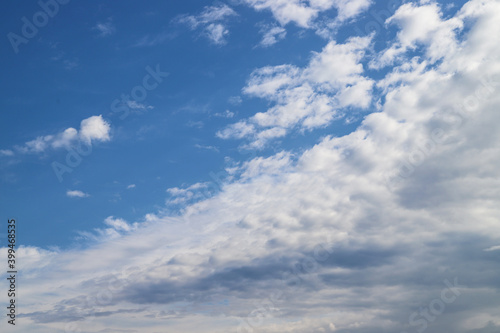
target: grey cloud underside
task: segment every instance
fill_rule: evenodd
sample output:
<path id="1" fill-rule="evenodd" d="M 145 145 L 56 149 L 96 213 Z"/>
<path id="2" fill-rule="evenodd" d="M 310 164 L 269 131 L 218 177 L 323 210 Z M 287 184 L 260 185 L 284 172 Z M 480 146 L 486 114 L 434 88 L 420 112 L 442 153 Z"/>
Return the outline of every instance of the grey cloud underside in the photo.
<path id="1" fill-rule="evenodd" d="M 179 307 L 169 315 L 182 317 L 200 311 L 215 315 L 245 315 L 245 308 L 236 304 L 231 309 L 216 304 L 222 298 L 244 299 L 258 301 L 266 298 L 269 292 L 281 291 L 285 294 L 275 305 L 279 310 L 279 314 L 290 317 L 314 315 L 316 311 L 335 309 L 358 311 L 380 308 L 392 309 L 390 313 L 385 314 L 389 320 L 406 325 L 408 315 L 439 295 L 443 286 L 443 281 L 460 275 L 460 283 L 472 289 L 488 288 L 499 289 L 500 283 L 497 278 L 500 258 L 496 253 L 483 251 L 485 244 L 494 243 L 491 239 L 465 234 L 451 234 L 432 241 L 423 240 L 419 243 L 400 244 L 390 249 L 378 248 L 372 244 L 358 250 L 331 247 L 326 259 L 319 262 L 316 270 L 309 274 L 302 265 L 304 258 L 314 257 L 314 253 L 305 253 L 293 257 L 287 256 L 278 259 L 274 256 L 263 259 L 251 266 L 233 267 L 224 268 L 214 274 L 184 282 L 175 283 L 167 281 L 149 279 L 145 282 L 132 282 L 116 295 L 109 306 L 119 306 L 124 303 L 135 304 L 138 308 L 131 310 L 120 310 L 95 312 L 97 318 L 123 313 L 149 314 L 156 304 L 172 304 L 188 302 L 189 306 Z M 32 313 L 27 315 L 36 322 L 43 323 L 83 320 L 86 295 L 77 298 L 63 301 L 51 311 Z M 474 302 L 476 311 L 496 304 L 495 294 L 465 292 L 462 301 L 457 305 L 449 307 L 441 320 L 445 322 L 463 314 L 467 309 L 466 303 Z M 83 289 L 92 294 L 92 290 L 99 290 L 106 285 L 111 277 L 106 277 L 93 281 L 86 281 Z M 290 279 L 283 285 L 283 275 L 294 271 L 300 280 Z M 414 295 L 410 303 L 406 297 L 396 297 L 401 292 Z M 328 272 L 332 268 L 345 268 L 346 272 L 336 273 Z M 373 295 L 373 290 L 391 289 L 381 294 Z M 339 295 L 328 296 L 331 289 L 341 291 Z M 443 271 L 437 271 L 435 267 L 444 267 Z M 440 326 L 429 332 L 439 332 Z M 309 299 L 316 299 L 311 305 Z M 355 332 L 365 332 L 365 328 Z M 137 272 L 138 277 L 144 273 Z"/>

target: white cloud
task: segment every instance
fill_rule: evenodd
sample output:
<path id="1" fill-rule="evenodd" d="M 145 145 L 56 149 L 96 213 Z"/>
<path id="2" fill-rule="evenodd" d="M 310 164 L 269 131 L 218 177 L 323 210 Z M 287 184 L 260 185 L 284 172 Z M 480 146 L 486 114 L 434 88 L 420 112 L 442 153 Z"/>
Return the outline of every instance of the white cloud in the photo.
<path id="1" fill-rule="evenodd" d="M 241 97 L 239 96 L 233 96 L 228 99 L 228 103 L 232 104 L 233 105 L 240 105 L 243 101 Z"/>
<path id="2" fill-rule="evenodd" d="M 209 145 L 205 145 L 195 144 L 195 148 L 206 150 L 210 150 L 212 151 L 219 152 L 219 149 L 217 147 Z"/>
<path id="3" fill-rule="evenodd" d="M 177 33 L 175 32 L 169 32 L 165 31 L 154 35 L 146 35 L 141 38 L 132 45 L 134 47 L 149 47 L 163 44 L 163 43 L 176 37 Z"/>
<path id="4" fill-rule="evenodd" d="M 67 196 L 73 198 L 82 198 L 89 197 L 90 195 L 81 191 L 77 190 L 68 190 L 66 193 Z"/>
<path id="5" fill-rule="evenodd" d="M 73 128 L 69 128 L 55 135 L 49 135 L 37 137 L 36 139 L 25 143 L 25 145 L 20 147 L 16 147 L 21 153 L 40 153 L 44 152 L 50 148 L 54 149 L 67 148 L 78 142 L 83 142 L 89 145 L 95 142 L 102 142 L 109 141 L 111 128 L 109 123 L 103 119 L 102 115 L 94 116 L 82 120 L 79 131 Z"/>
<path id="6" fill-rule="evenodd" d="M 0 150 L 0 155 L 5 156 L 13 156 L 14 154 L 14 152 L 13 151 L 8 149 L 6 150 L 2 150 L 4 149 Z"/>
<path id="7" fill-rule="evenodd" d="M 127 105 L 130 109 L 135 110 L 139 110 L 141 111 L 154 109 L 154 107 L 153 106 L 137 102 L 138 101 L 129 100 L 131 101 L 127 101 Z"/>
<path id="8" fill-rule="evenodd" d="M 338 15 L 337 20 L 341 22 L 346 20 L 357 16 L 364 11 L 368 9 L 373 2 L 370 0 L 334 0 L 333 5 L 338 11 Z M 326 3 L 330 2 L 327 0 L 309 0 L 313 3 Z"/>
<path id="9" fill-rule="evenodd" d="M 104 142 L 110 140 L 110 124 L 103 120 L 102 116 L 92 116 L 92 117 L 82 120 L 79 135 L 82 140 L 88 144 L 95 140 L 96 141 L 100 141 Z"/>
<path id="10" fill-rule="evenodd" d="M 372 2 L 369 0 L 310 0 L 306 1 L 298 0 L 243 0 L 250 6 L 257 10 L 270 10 L 275 18 L 282 26 L 292 22 L 303 28 L 311 28 L 314 26 L 313 22 L 321 12 L 336 8 L 339 13 L 335 21 L 340 22 L 356 16 L 361 12 L 367 9 Z"/>
<path id="11" fill-rule="evenodd" d="M 78 139 L 78 132 L 76 129 L 72 128 L 68 128 L 61 133 L 55 136 L 51 144 L 53 148 L 68 147 L 76 140 Z M 47 149 L 45 147 L 43 150 Z"/>
<path id="12" fill-rule="evenodd" d="M 273 156 L 266 158 L 258 157 L 244 163 L 240 169 L 242 171 L 240 176 L 242 180 L 248 179 L 252 179 L 263 175 L 270 176 L 274 176 L 291 171 L 292 161 L 292 157 L 290 153 L 286 152 L 281 152 Z"/>
<path id="13" fill-rule="evenodd" d="M 223 45 L 227 43 L 226 38 L 229 34 L 229 31 L 226 26 L 228 18 L 239 15 L 227 5 L 223 4 L 216 6 L 206 6 L 201 14 L 197 15 L 184 15 L 177 18 L 176 21 L 186 24 L 192 29 L 190 30 L 202 29 L 204 35 L 213 43 L 217 45 Z"/>
<path id="14" fill-rule="evenodd" d="M 458 17 L 453 17 L 447 20 L 442 19 L 443 15 L 439 6 L 436 2 L 423 5 L 418 5 L 414 3 L 407 3 L 400 7 L 393 16 L 386 21 L 387 24 L 397 24 L 402 28 L 398 33 L 396 42 L 370 65 L 374 68 L 380 68 L 392 64 L 399 57 L 403 56 L 408 49 L 415 49 L 419 44 L 423 44 L 427 46 L 427 56 L 430 62 L 433 63 L 454 52 L 458 46 L 455 33 L 463 28 L 463 21 Z M 428 23 L 425 26 L 420 23 L 424 21 Z"/>
<path id="15" fill-rule="evenodd" d="M 233 118 L 235 116 L 234 112 L 227 110 L 226 110 L 223 112 L 214 114 L 214 116 L 224 118 Z"/>
<path id="16" fill-rule="evenodd" d="M 218 45 L 222 45 L 226 43 L 225 37 L 229 34 L 229 30 L 222 24 L 216 23 L 218 24 L 212 23 L 206 27 L 206 33 L 208 38 L 214 43 Z"/>
<path id="17" fill-rule="evenodd" d="M 136 185 L 134 184 L 130 184 L 132 185 L 128 185 L 127 188 L 128 189 L 132 189 L 136 187 Z"/>
<path id="18" fill-rule="evenodd" d="M 109 19 L 105 22 L 97 23 L 94 27 L 93 29 L 98 31 L 100 36 L 102 37 L 106 37 L 112 35 L 116 32 L 116 29 L 114 25 L 113 24 L 111 19 Z"/>
<path id="19" fill-rule="evenodd" d="M 181 188 L 177 187 L 173 188 L 169 188 L 166 192 L 172 197 L 167 200 L 167 205 L 173 205 L 184 204 L 198 200 L 206 198 L 211 195 L 209 187 L 209 183 L 196 183 L 185 188 Z"/>
<path id="20" fill-rule="evenodd" d="M 345 44 L 338 44 L 332 40 L 320 53 L 314 53 L 307 67 L 300 68 L 290 65 L 283 65 L 258 69 L 252 73 L 251 77 L 243 91 L 249 95 L 267 99 L 275 104 L 266 112 L 260 112 L 250 118 L 229 126 L 217 134 L 220 138 L 249 138 L 253 141 L 249 145 L 255 148 L 263 148 L 271 139 L 285 136 L 291 129 L 309 130 L 327 125 L 340 116 L 339 111 L 345 108 L 352 107 L 365 109 L 371 105 L 373 80 L 363 76 L 363 66 L 361 62 L 366 50 L 370 45 L 372 37 L 356 38 L 349 39 Z"/>
<path id="21" fill-rule="evenodd" d="M 286 37 L 286 31 L 283 27 L 275 26 L 268 26 L 261 29 L 261 33 L 263 34 L 263 37 L 259 45 L 263 47 L 267 47 L 271 46 L 275 44 Z"/>
<path id="22" fill-rule="evenodd" d="M 283 25 L 292 22 L 296 23 L 300 27 L 308 28 L 311 20 L 317 16 L 318 12 L 318 8 L 313 8 L 301 1 L 297 0 L 245 0 L 245 2 L 257 10 L 262 10 L 266 9 L 271 11 L 278 22 Z"/>
<path id="23" fill-rule="evenodd" d="M 112 216 L 110 216 L 105 219 L 104 223 L 109 226 L 118 231 L 123 231 L 128 232 L 132 230 L 132 227 L 124 220 L 119 218 L 115 218 Z"/>
<path id="24" fill-rule="evenodd" d="M 489 252 L 493 251 L 497 251 L 500 250 L 500 246 L 493 246 L 491 247 L 486 249 L 483 251 Z"/>
<path id="25" fill-rule="evenodd" d="M 52 135 L 48 135 L 46 136 L 42 136 L 38 137 L 32 141 L 26 142 L 25 146 L 20 149 L 22 152 L 35 153 L 39 153 L 44 151 L 50 146 L 50 142 L 54 141 L 54 136 Z"/>

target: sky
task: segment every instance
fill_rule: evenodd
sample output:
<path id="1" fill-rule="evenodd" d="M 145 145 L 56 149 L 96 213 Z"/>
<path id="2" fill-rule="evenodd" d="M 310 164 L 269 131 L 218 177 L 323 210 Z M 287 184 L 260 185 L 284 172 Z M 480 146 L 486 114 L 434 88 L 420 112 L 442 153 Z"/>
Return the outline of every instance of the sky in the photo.
<path id="1" fill-rule="evenodd" d="M 500 2 L 495 0 L 445 1 L 302 0 L 136 1 L 31 0 L 5 4 L 1 14 L 0 149 L 0 258 L 0 306 L 7 307 L 7 220 L 16 219 L 18 276 L 17 316 L 15 328 L 2 315 L 1 332 L 52 333 L 276 332 L 407 333 L 422 332 L 499 333 L 500 227 L 500 117 L 497 111 L 500 104 Z"/>

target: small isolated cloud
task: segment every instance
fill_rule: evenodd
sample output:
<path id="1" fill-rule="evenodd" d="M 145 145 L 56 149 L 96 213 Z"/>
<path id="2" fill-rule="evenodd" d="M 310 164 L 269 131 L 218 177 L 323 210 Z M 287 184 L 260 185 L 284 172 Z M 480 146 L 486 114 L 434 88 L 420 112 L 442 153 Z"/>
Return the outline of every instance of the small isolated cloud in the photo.
<path id="1" fill-rule="evenodd" d="M 496 251 L 500 250 L 500 246 L 493 246 L 489 248 L 484 250 L 485 251 L 487 252 Z"/>
<path id="2" fill-rule="evenodd" d="M 131 110 L 136 111 L 143 111 L 150 110 L 154 109 L 154 107 L 150 105 L 145 104 L 130 100 L 130 101 L 127 102 L 127 105 Z"/>
<path id="3" fill-rule="evenodd" d="M 128 189 L 132 189 L 136 187 L 136 185 L 134 184 L 130 184 L 132 185 L 128 185 L 127 188 Z"/>
<path id="4" fill-rule="evenodd" d="M 219 149 L 218 148 L 214 146 L 206 145 L 195 144 L 195 148 L 206 150 L 211 150 L 217 152 L 219 152 Z"/>
<path id="5" fill-rule="evenodd" d="M 206 27 L 206 33 L 208 38 L 213 42 L 218 45 L 222 45 L 226 43 L 225 36 L 229 34 L 229 30 L 222 24 L 216 24 L 212 23 Z"/>
<path id="6" fill-rule="evenodd" d="M 101 37 L 105 37 L 113 35 L 116 31 L 116 29 L 114 25 L 113 24 L 111 19 L 108 19 L 106 22 L 102 23 L 97 23 L 94 27 L 93 29 L 99 32 L 99 36 Z"/>
<path id="7" fill-rule="evenodd" d="M 226 26 L 227 19 L 233 16 L 237 16 L 237 13 L 227 5 L 223 4 L 218 6 L 209 6 L 205 7 L 202 13 L 198 15 L 183 15 L 177 18 L 177 22 L 185 24 L 189 26 L 191 30 L 201 29 L 203 35 L 216 45 L 223 45 L 227 43 L 226 38 L 229 33 L 229 31 Z"/>
<path id="8" fill-rule="evenodd" d="M 80 131 L 80 138 L 84 141 L 89 144 L 94 140 L 101 141 L 109 141 L 110 139 L 109 132 L 110 134 L 110 126 L 107 122 L 103 120 L 102 116 L 93 116 L 82 121 Z"/>
<path id="9" fill-rule="evenodd" d="M 81 191 L 77 190 L 68 190 L 66 194 L 68 197 L 73 198 L 82 198 L 89 197 L 90 195 Z"/>
<path id="10" fill-rule="evenodd" d="M 161 32 L 161 33 L 154 35 L 146 35 L 139 39 L 136 43 L 131 46 L 135 47 L 147 47 L 159 45 L 169 40 L 171 40 L 176 37 L 176 33 L 166 32 Z"/>
<path id="11" fill-rule="evenodd" d="M 241 97 L 239 96 L 233 96 L 228 99 L 228 103 L 232 104 L 233 105 L 240 105 L 243 101 Z"/>
<path id="12" fill-rule="evenodd" d="M 40 136 L 35 139 L 25 143 L 25 145 L 20 147 L 15 147 L 22 153 L 41 153 L 50 148 L 54 149 L 67 148 L 78 142 L 82 142 L 90 146 L 94 142 L 104 142 L 110 140 L 110 133 L 111 127 L 109 123 L 103 119 L 102 115 L 97 116 L 93 116 L 83 120 L 80 125 L 80 129 L 79 131 L 71 127 L 57 134 L 53 135 Z"/>
<path id="13" fill-rule="evenodd" d="M 186 126 L 193 128 L 197 128 L 200 129 L 204 127 L 204 123 L 201 121 L 188 121 L 186 124 Z"/>
<path id="14" fill-rule="evenodd" d="M 79 62 L 78 59 L 68 60 L 70 59 L 66 59 L 63 61 L 63 65 L 66 70 L 71 70 L 79 66 Z"/>
<path id="15" fill-rule="evenodd" d="M 230 110 L 226 110 L 223 112 L 217 113 L 213 116 L 224 118 L 233 118 L 235 116 L 234 112 L 228 111 Z"/>
<path id="16" fill-rule="evenodd" d="M 11 150 L 7 150 L 9 149 L 5 150 L 0 150 L 0 155 L 3 156 L 13 156 L 14 154 L 15 153 Z"/>
<path id="17" fill-rule="evenodd" d="M 264 26 L 260 31 L 263 36 L 262 40 L 259 44 L 259 46 L 264 47 L 269 47 L 275 44 L 279 41 L 284 39 L 286 36 L 286 31 L 283 27 L 277 26 Z"/>

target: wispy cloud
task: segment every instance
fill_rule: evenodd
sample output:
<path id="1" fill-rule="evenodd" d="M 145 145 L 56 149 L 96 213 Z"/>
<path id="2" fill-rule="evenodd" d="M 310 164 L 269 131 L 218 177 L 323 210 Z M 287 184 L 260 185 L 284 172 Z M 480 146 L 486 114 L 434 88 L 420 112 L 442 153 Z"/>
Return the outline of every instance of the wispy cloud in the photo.
<path id="1" fill-rule="evenodd" d="M 500 250 L 500 246 L 493 246 L 491 247 L 486 249 L 483 251 L 489 252 L 493 251 L 497 251 Z"/>
<path id="2" fill-rule="evenodd" d="M 96 24 L 93 28 L 94 30 L 98 31 L 100 37 L 107 37 L 113 35 L 116 31 L 116 29 L 113 23 L 111 18 L 108 18 L 108 20 L 104 22 L 100 22 Z"/>
<path id="3" fill-rule="evenodd" d="M 240 105 L 243 101 L 241 97 L 242 96 L 232 96 L 228 99 L 228 103 L 229 103 L 233 105 Z"/>
<path id="4" fill-rule="evenodd" d="M 204 36 L 208 38 L 211 42 L 217 45 L 223 45 L 227 43 L 226 37 L 229 35 L 229 31 L 226 26 L 227 21 L 229 17 L 237 16 L 237 13 L 227 5 L 223 4 L 216 6 L 208 6 L 198 15 L 183 15 L 178 17 L 175 21 L 189 26 L 191 30 L 201 29 Z"/>
<path id="5" fill-rule="evenodd" d="M 206 150 L 211 150 L 217 152 L 219 152 L 219 149 L 218 148 L 214 146 L 206 145 L 195 144 L 195 148 Z"/>
<path id="6" fill-rule="evenodd" d="M 89 197 L 90 195 L 79 190 L 68 190 L 66 193 L 67 196 L 71 198 L 82 198 Z"/>
<path id="7" fill-rule="evenodd" d="M 133 111 L 143 111 L 150 110 L 154 109 L 154 107 L 150 105 L 142 103 L 136 102 L 138 101 L 132 101 L 132 100 L 127 102 L 127 106 Z"/>
<path id="8" fill-rule="evenodd" d="M 264 47 L 269 47 L 275 44 L 286 37 L 286 31 L 283 27 L 277 26 L 264 26 L 260 31 L 263 36 L 262 40 L 259 44 L 259 46 Z"/>
<path id="9" fill-rule="evenodd" d="M 5 156 L 13 156 L 14 154 L 14 152 L 13 151 L 8 149 L 4 150 L 2 150 L 4 149 L 0 150 L 0 155 Z"/>
<path id="10" fill-rule="evenodd" d="M 234 117 L 235 115 L 235 113 L 229 110 L 225 110 L 224 112 L 215 113 L 214 116 L 217 117 L 223 118 L 227 118 L 229 119 Z"/>
<path id="11" fill-rule="evenodd" d="M 158 45 L 162 44 L 167 41 L 173 39 L 177 34 L 178 33 L 170 32 L 161 32 L 161 33 L 149 35 L 144 36 L 135 42 L 132 46 L 135 47 L 149 47 Z"/>
<path id="12" fill-rule="evenodd" d="M 119 218 L 115 218 L 112 216 L 110 216 L 105 219 L 104 223 L 108 226 L 109 226 L 118 231 L 127 231 L 125 232 L 131 231 L 134 227 L 128 224 L 125 220 Z"/>

